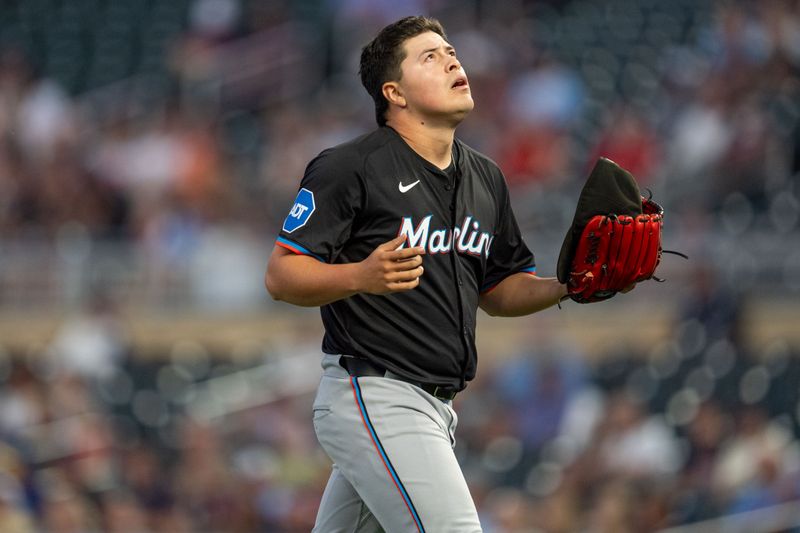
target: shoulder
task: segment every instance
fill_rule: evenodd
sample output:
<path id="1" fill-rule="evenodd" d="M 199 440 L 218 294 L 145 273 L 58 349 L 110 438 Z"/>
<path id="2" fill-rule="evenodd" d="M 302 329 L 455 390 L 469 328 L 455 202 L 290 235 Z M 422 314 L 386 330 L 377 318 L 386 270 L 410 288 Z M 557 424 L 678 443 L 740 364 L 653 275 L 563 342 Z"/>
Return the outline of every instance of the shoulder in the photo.
<path id="1" fill-rule="evenodd" d="M 496 198 L 501 198 L 507 195 L 507 184 L 504 176 L 498 164 L 489 157 L 467 145 L 459 140 L 457 140 L 460 156 L 462 160 L 460 164 L 462 172 L 471 176 L 475 179 L 483 182 L 488 189 L 492 191 Z"/>
<path id="2" fill-rule="evenodd" d="M 311 160 L 306 169 L 300 186 L 321 194 L 341 194 L 344 190 L 352 198 L 366 195 L 368 190 L 368 183 L 366 165 L 372 154 L 377 152 L 391 141 L 390 136 L 381 128 L 325 150 Z"/>
<path id="3" fill-rule="evenodd" d="M 365 160 L 373 153 L 379 150 L 391 141 L 391 136 L 382 128 L 375 130 L 333 147 L 324 150 L 310 162 L 307 171 L 316 170 L 333 171 L 337 174 L 348 174 L 357 173 L 363 168 Z"/>
<path id="4" fill-rule="evenodd" d="M 480 170 L 485 172 L 489 172 L 496 177 L 502 178 L 502 171 L 496 162 L 486 155 L 476 150 L 460 140 L 456 140 L 457 144 L 464 159 L 464 164 L 474 170 Z"/>

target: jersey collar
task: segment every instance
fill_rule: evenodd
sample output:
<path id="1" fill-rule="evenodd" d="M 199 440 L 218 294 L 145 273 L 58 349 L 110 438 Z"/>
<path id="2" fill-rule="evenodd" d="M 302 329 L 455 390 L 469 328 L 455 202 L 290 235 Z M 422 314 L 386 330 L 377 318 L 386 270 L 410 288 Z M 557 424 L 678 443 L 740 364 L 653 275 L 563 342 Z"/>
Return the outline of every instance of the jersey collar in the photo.
<path id="1" fill-rule="evenodd" d="M 435 174 L 449 179 L 445 171 L 439 168 L 424 158 L 411 148 L 398 132 L 388 125 L 381 127 L 409 153 L 415 158 L 419 160 L 426 168 Z M 452 156 L 459 171 L 456 175 L 463 175 L 465 167 L 463 143 L 458 139 L 454 137 L 453 148 L 453 152 Z"/>

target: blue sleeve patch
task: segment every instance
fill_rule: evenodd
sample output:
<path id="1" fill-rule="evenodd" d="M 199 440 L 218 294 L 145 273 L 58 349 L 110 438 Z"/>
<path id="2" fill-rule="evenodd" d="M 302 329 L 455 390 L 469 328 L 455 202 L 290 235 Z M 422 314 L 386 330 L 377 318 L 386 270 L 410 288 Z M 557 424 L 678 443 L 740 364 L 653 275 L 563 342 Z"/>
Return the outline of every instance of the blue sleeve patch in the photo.
<path id="1" fill-rule="evenodd" d="M 290 233 L 305 225 L 308 220 L 315 210 L 315 205 L 313 192 L 305 188 L 301 188 L 297 196 L 294 204 L 283 224 L 283 231 Z"/>

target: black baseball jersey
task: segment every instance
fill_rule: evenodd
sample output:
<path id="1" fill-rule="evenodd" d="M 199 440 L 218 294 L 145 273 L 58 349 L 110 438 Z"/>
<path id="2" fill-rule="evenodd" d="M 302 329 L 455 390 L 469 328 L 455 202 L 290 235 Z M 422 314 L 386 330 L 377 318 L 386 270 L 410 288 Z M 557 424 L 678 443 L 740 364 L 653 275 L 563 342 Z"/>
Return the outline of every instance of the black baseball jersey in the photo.
<path id="1" fill-rule="evenodd" d="M 455 140 L 451 175 L 422 158 L 389 126 L 323 152 L 308 164 L 297 198 L 278 237 L 277 245 L 328 263 L 351 263 L 365 260 L 377 246 L 405 233 L 407 246 L 425 247 L 420 285 L 412 290 L 384 295 L 359 294 L 320 307 L 325 333 L 322 348 L 325 353 L 363 356 L 409 379 L 461 389 L 474 377 L 476 368 L 475 327 L 479 296 L 515 272 L 535 272 L 534 257 L 523 241 L 510 205 L 508 189 L 501 171 L 490 159 Z"/>

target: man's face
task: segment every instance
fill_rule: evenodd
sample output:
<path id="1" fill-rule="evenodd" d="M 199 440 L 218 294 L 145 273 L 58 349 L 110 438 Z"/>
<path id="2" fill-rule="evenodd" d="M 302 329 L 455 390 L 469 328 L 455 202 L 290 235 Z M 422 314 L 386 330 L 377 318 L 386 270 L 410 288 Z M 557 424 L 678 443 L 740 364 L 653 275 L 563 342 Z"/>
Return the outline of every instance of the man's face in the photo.
<path id="1" fill-rule="evenodd" d="M 474 105 L 466 75 L 456 56 L 455 49 L 436 32 L 427 32 L 408 39 L 404 44 L 406 56 L 401 65 L 402 77 L 397 83 L 409 109 L 423 120 L 427 117 L 448 119 L 457 124 L 473 109 Z"/>

